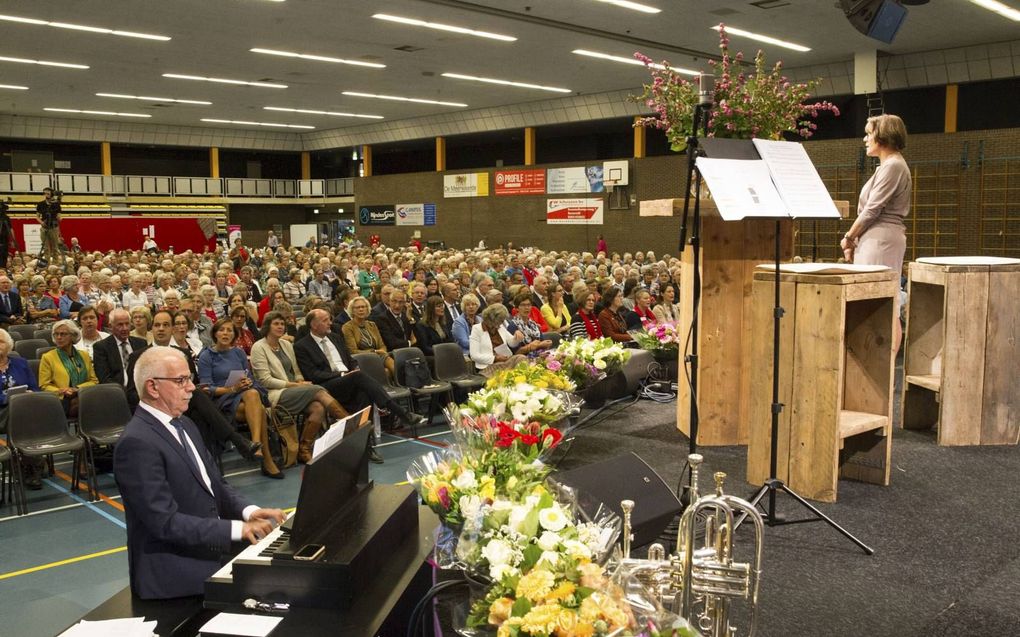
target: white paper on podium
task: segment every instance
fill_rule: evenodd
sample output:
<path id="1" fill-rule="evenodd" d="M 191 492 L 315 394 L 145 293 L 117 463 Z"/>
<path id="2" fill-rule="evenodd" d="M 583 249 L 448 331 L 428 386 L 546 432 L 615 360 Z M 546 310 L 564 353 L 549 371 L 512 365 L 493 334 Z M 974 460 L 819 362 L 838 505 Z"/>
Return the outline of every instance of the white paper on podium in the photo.
<path id="1" fill-rule="evenodd" d="M 340 442 L 344 437 L 348 426 L 348 422 L 352 420 L 360 427 L 368 420 L 369 411 L 373 406 L 368 406 L 358 412 L 336 421 L 326 430 L 324 434 L 313 442 L 312 458 L 311 462 Z"/>
<path id="2" fill-rule="evenodd" d="M 766 165 L 780 197 L 785 203 L 790 216 L 794 218 L 840 218 L 839 212 L 801 143 L 761 139 L 753 139 L 752 141 Z"/>
<path id="3" fill-rule="evenodd" d="M 699 156 L 696 161 L 696 165 L 708 185 L 720 215 L 725 221 L 734 221 L 750 217 L 761 217 L 772 218 L 789 216 L 786 205 L 777 191 L 767 166 L 763 161 L 753 160 L 713 159 Z"/>
<path id="4" fill-rule="evenodd" d="M 281 621 L 283 617 L 226 613 L 219 613 L 200 628 L 200 635 L 225 635 L 249 637 L 267 637 Z"/>
<path id="5" fill-rule="evenodd" d="M 95 621 L 87 621 L 83 620 L 76 624 L 60 635 L 60 637 L 152 637 L 155 633 L 157 622 L 152 620 L 148 622 L 142 617 L 126 618 Z"/>

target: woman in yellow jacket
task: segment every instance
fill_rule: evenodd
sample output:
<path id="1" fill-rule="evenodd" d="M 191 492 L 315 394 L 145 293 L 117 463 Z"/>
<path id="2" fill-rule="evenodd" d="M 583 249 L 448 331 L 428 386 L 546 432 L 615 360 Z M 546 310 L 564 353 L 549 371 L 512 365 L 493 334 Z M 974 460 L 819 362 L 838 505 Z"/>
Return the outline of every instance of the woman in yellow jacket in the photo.
<path id="1" fill-rule="evenodd" d="M 51 331 L 55 348 L 43 354 L 40 360 L 39 375 L 39 384 L 41 389 L 56 394 L 62 401 L 65 412 L 69 417 L 77 416 L 78 400 L 78 392 L 80 388 L 98 384 L 92 361 L 87 352 L 76 349 L 74 345 L 81 337 L 80 329 L 73 321 L 66 319 L 55 322 Z"/>

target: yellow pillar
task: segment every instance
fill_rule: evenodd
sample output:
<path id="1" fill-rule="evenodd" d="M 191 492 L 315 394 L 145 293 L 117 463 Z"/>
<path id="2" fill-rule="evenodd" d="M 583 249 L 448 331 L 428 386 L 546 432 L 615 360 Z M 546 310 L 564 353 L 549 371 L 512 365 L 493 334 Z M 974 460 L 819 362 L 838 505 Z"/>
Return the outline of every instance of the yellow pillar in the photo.
<path id="1" fill-rule="evenodd" d="M 372 147 L 369 145 L 364 145 L 362 148 L 363 174 L 365 177 L 372 176 Z"/>
<path id="2" fill-rule="evenodd" d="M 957 132 L 958 98 L 958 85 L 954 84 L 946 85 L 945 123 L 944 128 L 945 133 L 953 133 Z"/>
<path id="3" fill-rule="evenodd" d="M 436 161 L 436 171 L 441 172 L 446 170 L 446 145 L 445 138 L 438 135 L 435 139 Z"/>
<path id="4" fill-rule="evenodd" d="M 301 180 L 307 180 L 311 179 L 310 158 L 310 151 L 301 151 Z"/>
<path id="5" fill-rule="evenodd" d="M 219 151 L 218 147 L 209 147 L 209 154 L 210 177 L 215 179 L 220 177 L 219 156 Z"/>
<path id="6" fill-rule="evenodd" d="M 524 130 L 524 141 L 525 145 L 524 158 L 524 164 L 528 166 L 534 165 L 536 156 L 535 152 L 536 148 L 536 129 L 533 127 L 526 127 Z"/>
<path id="7" fill-rule="evenodd" d="M 635 126 L 633 127 L 634 135 L 634 147 L 633 156 L 636 158 L 642 158 L 646 156 L 646 131 L 645 127 L 636 125 L 642 118 L 636 116 L 634 120 Z"/>
<path id="8" fill-rule="evenodd" d="M 108 176 L 112 175 L 111 146 L 109 142 L 101 142 L 101 168 L 102 174 Z"/>

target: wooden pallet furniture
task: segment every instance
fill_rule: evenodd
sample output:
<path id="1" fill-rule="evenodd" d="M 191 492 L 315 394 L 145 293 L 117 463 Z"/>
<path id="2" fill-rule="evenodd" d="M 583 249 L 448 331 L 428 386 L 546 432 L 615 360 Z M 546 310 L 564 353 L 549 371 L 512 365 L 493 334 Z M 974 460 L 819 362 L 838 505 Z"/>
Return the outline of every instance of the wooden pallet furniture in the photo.
<path id="1" fill-rule="evenodd" d="M 781 273 L 780 295 L 785 314 L 781 323 L 780 366 L 780 400 L 784 405 L 779 421 L 777 477 L 805 498 L 834 503 L 839 477 L 888 486 L 890 471 L 894 360 L 892 341 L 895 301 L 899 288 L 897 275 L 888 269 L 879 272 L 828 274 Z M 761 485 L 769 476 L 771 434 L 774 280 L 774 271 L 755 271 L 752 294 L 753 312 L 751 358 L 743 362 L 750 370 L 749 444 L 747 482 Z"/>
<path id="2" fill-rule="evenodd" d="M 907 322 L 905 333 L 904 380 L 902 391 L 902 427 L 909 429 L 937 428 L 937 444 L 947 446 L 972 445 L 1016 445 L 1020 440 L 1020 342 L 1020 260 L 982 257 L 925 258 L 909 264 Z"/>

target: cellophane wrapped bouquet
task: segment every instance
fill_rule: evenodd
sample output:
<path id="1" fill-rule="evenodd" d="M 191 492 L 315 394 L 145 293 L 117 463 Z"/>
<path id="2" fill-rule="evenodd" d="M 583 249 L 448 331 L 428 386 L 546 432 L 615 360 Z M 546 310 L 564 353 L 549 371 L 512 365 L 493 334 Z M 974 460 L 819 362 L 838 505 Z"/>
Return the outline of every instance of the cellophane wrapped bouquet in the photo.
<path id="1" fill-rule="evenodd" d="M 562 341 L 556 349 L 546 354 L 544 358 L 545 366 L 552 371 L 565 375 L 580 389 L 588 387 L 606 376 L 619 372 L 630 357 L 630 351 L 608 338 L 594 339 L 578 338 Z"/>
<path id="2" fill-rule="evenodd" d="M 670 351 L 677 352 L 682 337 L 675 323 L 666 322 L 656 323 L 648 321 L 643 321 L 643 330 L 634 332 L 633 335 L 635 340 L 642 349 L 649 350 Z"/>

